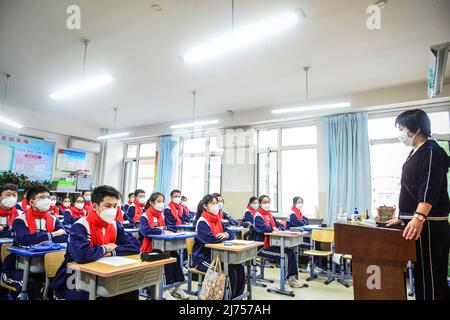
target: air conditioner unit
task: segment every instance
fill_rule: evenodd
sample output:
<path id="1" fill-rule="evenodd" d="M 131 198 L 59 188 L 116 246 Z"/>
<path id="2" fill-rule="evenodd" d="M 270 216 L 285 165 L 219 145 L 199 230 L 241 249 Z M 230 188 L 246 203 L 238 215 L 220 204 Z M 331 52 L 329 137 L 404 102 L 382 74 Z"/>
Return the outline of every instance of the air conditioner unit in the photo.
<path id="1" fill-rule="evenodd" d="M 70 139 L 69 142 L 69 148 L 81 151 L 84 151 L 92 153 L 100 153 L 101 149 L 101 144 L 97 143 L 91 142 L 75 139 Z"/>

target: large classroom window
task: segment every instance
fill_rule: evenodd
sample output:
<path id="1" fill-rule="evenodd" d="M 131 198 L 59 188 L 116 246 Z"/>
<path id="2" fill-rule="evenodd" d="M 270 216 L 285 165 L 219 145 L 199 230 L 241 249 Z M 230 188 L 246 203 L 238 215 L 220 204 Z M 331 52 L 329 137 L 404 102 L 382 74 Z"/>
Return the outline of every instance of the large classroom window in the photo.
<path id="1" fill-rule="evenodd" d="M 272 201 L 271 211 L 277 212 L 278 216 L 287 216 L 290 212 L 292 205 L 292 199 L 296 196 L 301 196 L 305 203 L 303 211 L 308 215 L 313 217 L 317 215 L 318 207 L 318 177 L 317 154 L 317 125 L 283 128 L 264 130 L 259 130 L 257 137 L 258 144 L 257 159 L 257 189 L 258 195 L 265 194 L 269 195 Z"/>
<path id="2" fill-rule="evenodd" d="M 398 201 L 400 190 L 400 183 L 402 167 L 411 149 L 398 141 L 398 130 L 395 126 L 395 120 L 396 116 L 386 116 L 368 119 L 372 173 L 372 212 L 376 213 L 376 208 L 382 205 L 396 206 L 398 209 Z M 431 121 L 433 135 L 446 135 L 450 134 L 449 111 L 438 111 L 436 112 L 427 112 Z M 442 146 L 448 149 L 448 142 L 442 141 L 438 141 Z"/>
<path id="3" fill-rule="evenodd" d="M 156 149 L 156 142 L 146 142 L 144 143 L 139 143 L 127 144 L 125 152 L 126 156 L 124 164 L 123 186 L 124 196 L 126 196 L 137 189 L 144 189 L 148 197 L 154 191 L 155 173 Z"/>
<path id="4" fill-rule="evenodd" d="M 195 209 L 198 203 L 206 193 L 210 193 L 221 192 L 222 168 L 223 150 L 217 140 L 222 136 L 209 136 L 197 138 L 185 138 L 181 139 L 182 143 L 181 164 L 180 176 L 181 180 L 180 184 L 183 195 L 187 196 L 189 209 Z"/>

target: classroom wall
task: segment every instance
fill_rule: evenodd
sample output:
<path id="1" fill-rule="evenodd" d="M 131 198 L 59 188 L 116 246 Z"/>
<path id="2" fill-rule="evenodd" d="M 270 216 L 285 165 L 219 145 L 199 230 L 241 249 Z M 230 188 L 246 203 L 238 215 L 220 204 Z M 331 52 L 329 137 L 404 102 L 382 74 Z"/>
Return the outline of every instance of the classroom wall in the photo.
<path id="1" fill-rule="evenodd" d="M 116 188 L 121 191 L 122 187 L 123 161 L 125 144 L 122 142 L 111 140 L 109 140 L 105 143 L 104 154 L 103 156 L 105 161 L 103 163 L 102 172 L 99 184 L 104 184 L 112 186 Z"/>

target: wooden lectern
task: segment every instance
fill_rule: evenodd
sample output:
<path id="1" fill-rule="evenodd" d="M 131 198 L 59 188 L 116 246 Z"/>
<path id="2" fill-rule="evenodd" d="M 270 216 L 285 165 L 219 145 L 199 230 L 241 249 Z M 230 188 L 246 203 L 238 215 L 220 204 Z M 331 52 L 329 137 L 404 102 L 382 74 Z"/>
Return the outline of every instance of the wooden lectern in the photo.
<path id="1" fill-rule="evenodd" d="M 361 225 L 334 224 L 335 236 L 335 253 L 352 254 L 352 265 L 354 296 L 354 300 L 406 300 L 407 298 L 405 277 L 404 272 L 408 261 L 416 261 L 415 240 L 407 241 L 402 236 L 402 230 L 385 228 L 360 226 Z"/>

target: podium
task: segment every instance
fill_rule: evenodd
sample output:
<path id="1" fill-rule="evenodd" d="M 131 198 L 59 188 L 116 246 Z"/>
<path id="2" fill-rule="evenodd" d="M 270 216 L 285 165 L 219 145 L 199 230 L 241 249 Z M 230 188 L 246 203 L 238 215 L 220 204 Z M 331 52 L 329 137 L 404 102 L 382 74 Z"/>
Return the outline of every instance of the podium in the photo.
<path id="1" fill-rule="evenodd" d="M 416 261 L 415 241 L 411 240 L 405 240 L 402 236 L 402 230 L 376 227 L 368 227 L 359 225 L 339 224 L 334 224 L 335 238 L 335 253 L 352 254 L 352 265 L 354 296 L 354 300 L 406 300 L 407 298 L 405 277 L 404 272 L 408 261 Z"/>

